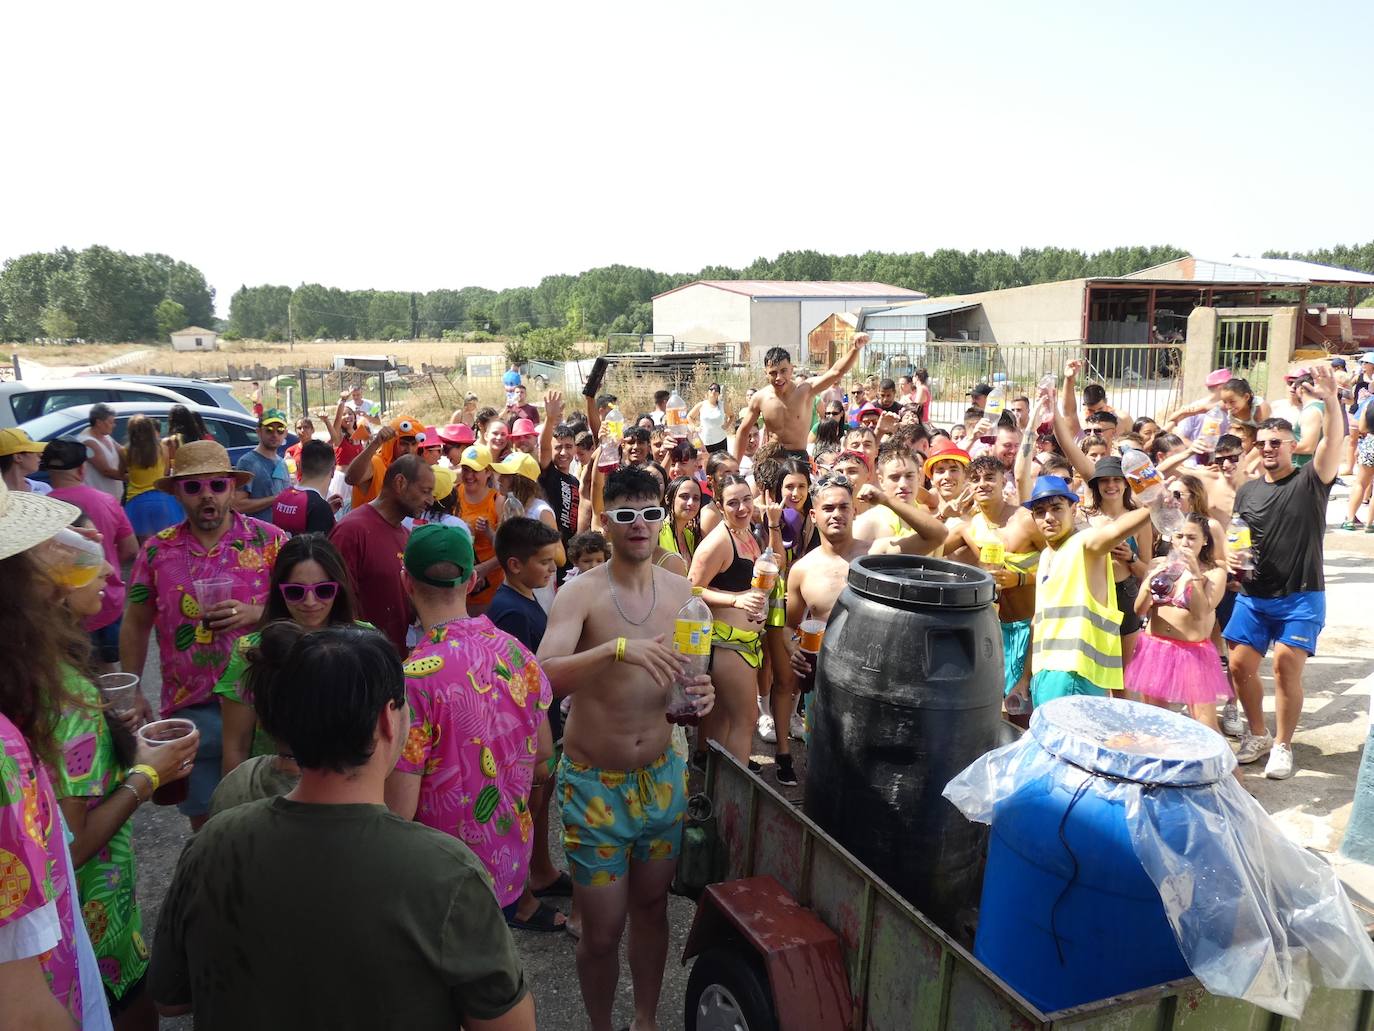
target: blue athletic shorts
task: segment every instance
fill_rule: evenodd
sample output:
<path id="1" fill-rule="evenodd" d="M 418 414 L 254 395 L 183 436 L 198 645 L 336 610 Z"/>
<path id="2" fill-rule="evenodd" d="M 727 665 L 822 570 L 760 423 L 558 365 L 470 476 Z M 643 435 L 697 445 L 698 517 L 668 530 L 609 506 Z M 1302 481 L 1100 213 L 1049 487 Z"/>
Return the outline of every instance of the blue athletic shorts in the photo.
<path id="1" fill-rule="evenodd" d="M 1099 687 L 1080 674 L 1066 671 L 1049 670 L 1035 673 L 1030 684 L 1030 691 L 1033 704 L 1036 708 L 1055 698 L 1074 695 L 1107 696 L 1110 692 Z"/>
<path id="2" fill-rule="evenodd" d="M 1229 642 L 1248 645 L 1263 656 L 1276 641 L 1303 650 L 1310 655 L 1316 655 L 1316 643 L 1325 621 L 1325 592 L 1300 592 L 1277 598 L 1257 598 L 1242 594 L 1237 595 L 1233 612 L 1223 631 L 1224 638 Z"/>
<path id="3" fill-rule="evenodd" d="M 180 812 L 189 818 L 208 815 L 211 795 L 222 778 L 222 718 L 218 697 L 213 701 L 179 709 L 169 713 L 169 717 L 190 719 L 201 733 L 192 771 L 188 779 L 188 798 L 177 805 Z"/>

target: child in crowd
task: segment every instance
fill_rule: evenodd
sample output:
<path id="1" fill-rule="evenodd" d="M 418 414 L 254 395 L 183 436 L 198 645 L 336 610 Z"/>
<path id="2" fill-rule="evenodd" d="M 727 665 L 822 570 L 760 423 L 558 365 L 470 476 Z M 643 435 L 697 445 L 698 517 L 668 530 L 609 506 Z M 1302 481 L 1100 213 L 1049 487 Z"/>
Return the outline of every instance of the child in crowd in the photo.
<path id="1" fill-rule="evenodd" d="M 495 548 L 505 579 L 495 593 L 486 614 L 497 628 L 510 634 L 532 651 L 537 651 L 547 624 L 547 614 L 536 598 L 534 592 L 549 585 L 558 565 L 557 549 L 561 541 L 558 531 L 535 519 L 516 517 L 503 521 L 495 534 Z"/>
<path id="2" fill-rule="evenodd" d="M 597 531 L 586 531 L 573 536 L 567 544 L 567 558 L 574 571 L 578 573 L 586 572 L 608 561 L 610 557 L 609 545 L 603 534 Z M 569 575 L 575 574 L 571 570 Z"/>

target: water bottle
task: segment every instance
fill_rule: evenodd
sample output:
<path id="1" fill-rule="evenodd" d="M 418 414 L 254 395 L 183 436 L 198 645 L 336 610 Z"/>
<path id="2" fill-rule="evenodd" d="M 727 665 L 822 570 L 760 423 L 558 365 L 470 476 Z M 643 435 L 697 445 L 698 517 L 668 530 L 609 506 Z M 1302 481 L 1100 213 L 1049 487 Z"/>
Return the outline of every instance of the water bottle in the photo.
<path id="1" fill-rule="evenodd" d="M 1004 709 L 1007 714 L 1015 716 L 1028 715 L 1033 709 L 1032 701 L 1028 695 L 1023 695 L 1013 691 L 1004 697 Z"/>
<path id="2" fill-rule="evenodd" d="M 1238 568 L 1229 576 L 1237 582 L 1244 583 L 1250 579 L 1254 570 L 1254 559 L 1252 535 L 1249 525 L 1239 514 L 1233 514 L 1228 526 L 1226 539 L 1228 555 L 1238 559 Z"/>
<path id="3" fill-rule="evenodd" d="M 1121 462 L 1123 471 L 1137 501 L 1150 506 L 1161 494 L 1163 490 L 1162 478 L 1146 453 L 1137 449 L 1130 449 L 1123 455 Z"/>
<path id="4" fill-rule="evenodd" d="M 675 436 L 687 436 L 689 432 L 687 425 L 687 416 L 688 408 L 685 401 L 676 390 L 673 390 L 667 402 L 665 424 L 669 428 L 676 429 L 680 428 L 680 432 L 674 432 Z"/>
<path id="5" fill-rule="evenodd" d="M 1042 377 L 1038 384 L 1039 389 L 1047 389 L 1053 391 L 1057 385 L 1057 379 L 1054 373 L 1049 373 Z"/>
<path id="6" fill-rule="evenodd" d="M 620 465 L 620 452 L 617 439 L 609 438 L 600 445 L 597 458 L 597 469 L 603 476 L 608 475 Z"/>
<path id="7" fill-rule="evenodd" d="M 1173 537 L 1182 527 L 1185 520 L 1178 500 L 1169 495 L 1161 493 L 1156 495 L 1148 504 L 1152 522 L 1162 540 L 1171 541 Z"/>
<path id="8" fill-rule="evenodd" d="M 710 647 L 712 632 L 712 614 L 702 597 L 704 588 L 694 587 L 690 598 L 680 609 L 675 619 L 673 639 L 674 647 L 683 660 L 681 673 L 674 679 L 665 715 L 668 722 L 685 725 L 696 725 L 699 721 L 696 697 L 688 694 L 685 689 L 690 680 L 709 671 Z"/>
<path id="9" fill-rule="evenodd" d="M 508 493 L 505 497 L 502 508 L 501 515 L 501 521 L 504 522 L 513 518 L 521 518 L 525 516 L 525 509 L 523 505 L 513 493 Z"/>
<path id="10" fill-rule="evenodd" d="M 776 586 L 780 572 L 780 564 L 770 545 L 762 553 L 755 562 L 751 582 L 751 589 L 762 594 L 766 600 Z M 766 607 L 765 614 L 762 621 L 766 620 Z"/>
<path id="11" fill-rule="evenodd" d="M 604 419 L 603 425 L 609 438 L 615 441 L 619 440 L 623 434 L 624 424 L 624 416 L 617 406 L 613 406 Z"/>
<path id="12" fill-rule="evenodd" d="M 984 416 L 991 422 L 995 422 L 1005 412 L 1006 402 L 1006 391 L 1001 383 L 995 385 L 985 401 Z"/>
<path id="13" fill-rule="evenodd" d="M 1220 404 L 1216 404 L 1207 412 L 1202 421 L 1200 431 L 1198 435 L 1197 442 L 1203 450 L 1209 454 L 1215 451 L 1221 434 L 1221 428 L 1227 412 Z"/>

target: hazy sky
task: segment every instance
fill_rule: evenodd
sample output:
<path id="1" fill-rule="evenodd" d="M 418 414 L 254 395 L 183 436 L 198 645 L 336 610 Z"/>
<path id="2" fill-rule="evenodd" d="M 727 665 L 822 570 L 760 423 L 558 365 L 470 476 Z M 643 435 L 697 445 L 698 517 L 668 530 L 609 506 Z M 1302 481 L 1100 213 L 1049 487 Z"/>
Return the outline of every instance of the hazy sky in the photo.
<path id="1" fill-rule="evenodd" d="M 199 266 L 217 289 L 220 312 L 239 284 L 317 282 L 351 288 L 507 287 L 614 262 L 685 272 L 805 247 L 831 252 L 1172 243 L 1210 257 L 1374 239 L 1368 45 L 1374 40 L 1374 3 L 1228 3 L 755 3 L 303 3 L 9 3 L 0 14 L 5 137 L 0 173 L 0 257 L 96 242 L 132 252 L 161 251 Z"/>

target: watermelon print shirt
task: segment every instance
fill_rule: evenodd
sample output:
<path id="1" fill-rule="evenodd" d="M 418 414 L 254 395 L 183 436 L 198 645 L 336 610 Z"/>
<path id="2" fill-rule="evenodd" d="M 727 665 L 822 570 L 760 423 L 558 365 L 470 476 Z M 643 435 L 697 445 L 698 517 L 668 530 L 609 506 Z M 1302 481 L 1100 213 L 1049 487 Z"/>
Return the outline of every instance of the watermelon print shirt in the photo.
<path id="1" fill-rule="evenodd" d="M 477 855 L 491 876 L 497 900 L 504 908 L 520 896 L 529 870 L 532 816 L 528 805 L 540 727 L 553 697 L 549 683 L 529 650 L 482 615 L 441 625 L 427 632 L 404 666 L 412 723 L 397 770 L 422 776 L 415 820 L 461 840 Z"/>
<path id="2" fill-rule="evenodd" d="M 40 965 L 53 993 L 79 1023 L 84 1013 L 78 966 L 73 888 L 68 878 L 64 830 L 46 770 L 35 759 L 26 740 L 6 717 L 0 714 L 0 927 L 5 927 L 54 903 L 61 937 L 52 948 L 40 954 Z"/>
<path id="3" fill-rule="evenodd" d="M 245 632 L 213 633 L 200 627 L 200 609 L 194 594 L 193 581 L 224 576 L 236 581 L 231 597 L 245 604 L 261 605 L 267 600 L 272 566 L 281 545 L 287 538 L 283 531 L 270 524 L 230 511 L 231 524 L 214 548 L 206 552 L 183 522 L 158 533 L 146 542 L 134 564 L 127 596 L 129 604 L 154 604 L 162 675 L 161 715 L 165 718 L 182 708 L 211 701 L 214 687 L 227 666 L 235 641 Z"/>
<path id="4" fill-rule="evenodd" d="M 150 954 L 142 937 L 142 920 L 135 896 L 136 875 L 132 841 L 132 820 L 126 820 L 102 848 L 76 870 L 78 899 L 103 982 L 115 998 L 121 998 L 147 969 Z M 70 667 L 64 677 L 66 691 L 79 705 L 69 705 L 58 717 L 55 736 L 61 750 L 60 767 L 51 771 L 56 799 L 85 798 L 88 808 L 95 808 L 122 782 L 124 773 L 116 758 L 112 733 L 100 708 L 101 700 L 97 687 Z"/>

